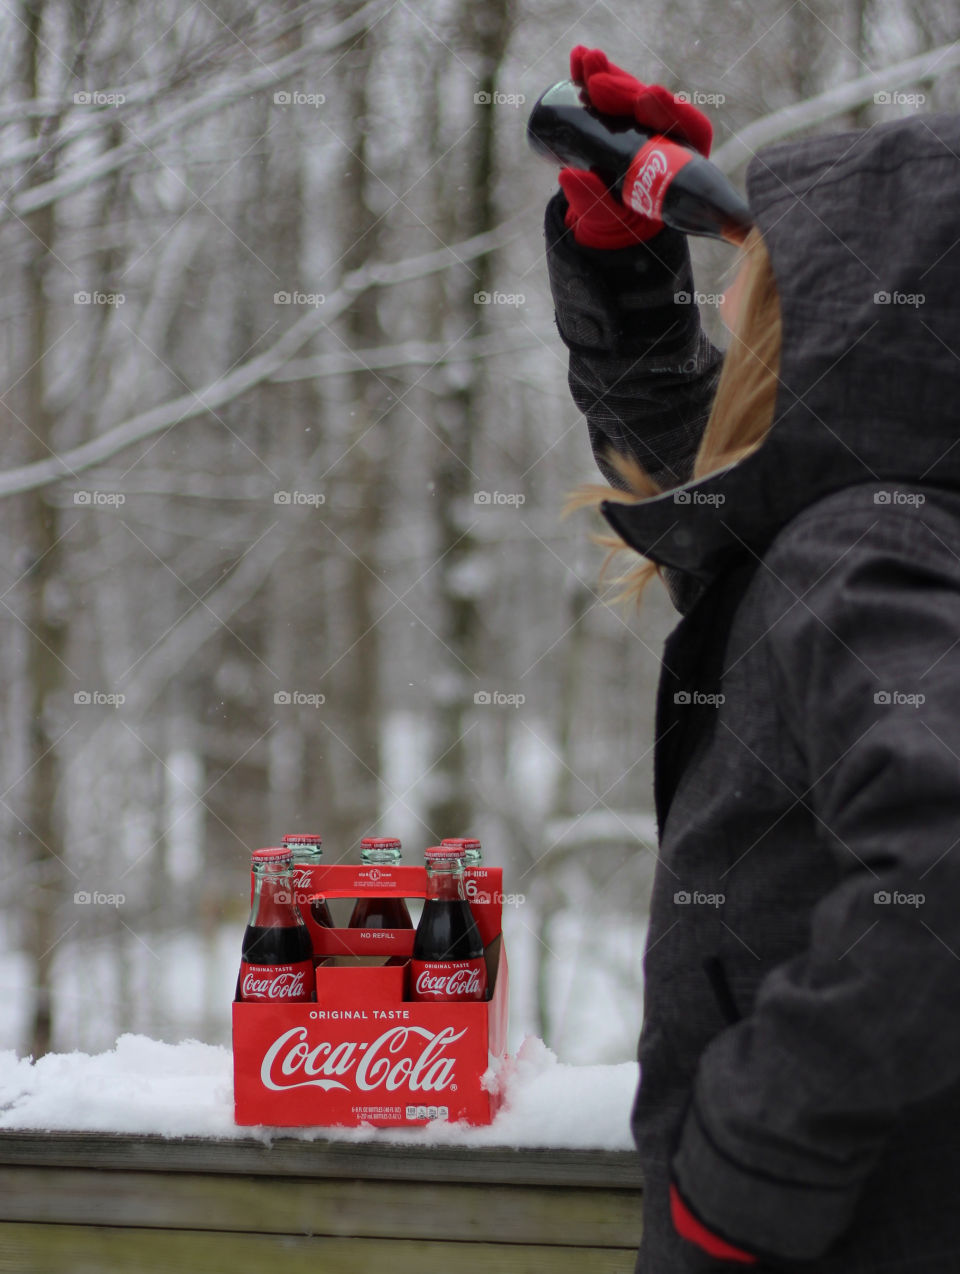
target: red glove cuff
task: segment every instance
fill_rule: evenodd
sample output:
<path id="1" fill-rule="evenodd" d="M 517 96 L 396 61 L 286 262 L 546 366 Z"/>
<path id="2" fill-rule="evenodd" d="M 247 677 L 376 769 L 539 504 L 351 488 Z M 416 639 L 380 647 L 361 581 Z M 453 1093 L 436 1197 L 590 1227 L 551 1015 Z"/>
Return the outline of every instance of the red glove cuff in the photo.
<path id="1" fill-rule="evenodd" d="M 672 1221 L 677 1232 L 681 1237 L 695 1244 L 713 1258 L 746 1264 L 756 1264 L 758 1257 L 727 1242 L 707 1229 L 690 1211 L 675 1185 L 671 1183 L 669 1189 L 670 1204 Z"/>

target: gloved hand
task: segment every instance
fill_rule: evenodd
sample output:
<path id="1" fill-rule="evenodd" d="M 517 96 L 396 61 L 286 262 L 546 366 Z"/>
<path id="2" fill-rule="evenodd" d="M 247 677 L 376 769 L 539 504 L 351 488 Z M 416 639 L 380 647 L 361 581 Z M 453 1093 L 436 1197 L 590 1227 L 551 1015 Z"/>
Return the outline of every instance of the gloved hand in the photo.
<path id="1" fill-rule="evenodd" d="M 570 64 L 571 79 L 585 88 L 592 105 L 603 114 L 632 116 L 640 126 L 653 132 L 690 145 L 705 157 L 709 156 L 713 134 L 712 125 L 705 115 L 689 103 L 680 101 L 661 85 L 646 85 L 608 60 L 602 50 L 577 46 L 571 51 Z"/>
<path id="2" fill-rule="evenodd" d="M 585 88 L 592 105 L 605 114 L 631 116 L 643 127 L 673 140 L 685 142 L 707 157 L 712 141 L 712 126 L 704 114 L 688 103 L 680 102 L 663 86 L 647 86 L 609 61 L 603 51 L 577 46 L 571 52 L 571 78 Z M 634 212 L 612 195 L 597 175 L 581 169 L 564 168 L 559 179 L 569 206 L 564 220 L 577 242 L 587 247 L 612 249 L 630 246 L 650 239 L 662 229 L 663 223 Z"/>

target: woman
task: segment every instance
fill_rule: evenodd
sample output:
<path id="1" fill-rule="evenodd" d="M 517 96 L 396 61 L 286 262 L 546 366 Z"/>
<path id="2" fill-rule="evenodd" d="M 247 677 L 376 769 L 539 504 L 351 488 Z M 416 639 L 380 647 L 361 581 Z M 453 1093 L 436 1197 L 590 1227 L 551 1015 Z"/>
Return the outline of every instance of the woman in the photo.
<path id="1" fill-rule="evenodd" d="M 746 190 L 757 228 L 747 247 L 734 330 L 725 360 L 701 334 L 689 265 L 684 237 L 616 206 L 592 175 L 566 171 L 546 214 L 547 254 L 559 330 L 570 351 L 570 383 L 603 473 L 617 488 L 600 507 L 620 541 L 642 557 L 636 591 L 659 570 L 682 617 L 665 644 L 657 710 L 655 788 L 660 844 L 645 962 L 646 1003 L 633 1127 L 645 1173 L 642 1274 L 734 1269 L 955 1274 L 960 1268 L 960 223 L 960 116 L 927 116 L 768 148 L 749 163 Z M 709 124 L 661 89 L 647 89 L 594 51 L 573 50 L 573 74 L 601 110 L 629 115 L 709 151 Z"/>

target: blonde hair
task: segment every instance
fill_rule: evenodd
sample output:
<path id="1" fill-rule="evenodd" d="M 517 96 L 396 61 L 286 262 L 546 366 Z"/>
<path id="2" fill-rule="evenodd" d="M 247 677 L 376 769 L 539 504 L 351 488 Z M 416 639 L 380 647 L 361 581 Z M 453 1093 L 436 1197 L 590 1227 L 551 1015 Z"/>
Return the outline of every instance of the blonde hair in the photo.
<path id="1" fill-rule="evenodd" d="M 742 243 L 743 280 L 739 314 L 726 355 L 710 414 L 693 463 L 692 478 L 696 480 L 746 457 L 759 447 L 772 424 L 778 381 L 782 328 L 778 293 L 770 259 L 759 230 L 753 228 Z M 613 498 L 622 503 L 637 503 L 666 490 L 633 458 L 611 450 L 605 457 L 629 487 L 629 492 L 593 484 L 580 487 L 569 499 L 565 510 L 598 506 L 602 500 Z M 640 563 L 614 581 L 621 586 L 616 599 L 639 602 L 646 587 L 660 571 L 658 563 L 642 558 Z M 601 569 L 601 578 L 619 552 L 636 552 L 615 534 L 594 537 L 598 543 L 610 549 Z"/>

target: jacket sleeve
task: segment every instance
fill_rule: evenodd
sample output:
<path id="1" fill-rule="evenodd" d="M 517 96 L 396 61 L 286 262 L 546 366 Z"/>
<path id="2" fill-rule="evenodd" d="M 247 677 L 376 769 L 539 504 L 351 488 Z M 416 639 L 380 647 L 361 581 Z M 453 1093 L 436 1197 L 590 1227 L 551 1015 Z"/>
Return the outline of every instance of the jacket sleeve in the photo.
<path id="1" fill-rule="evenodd" d="M 560 335 L 569 350 L 569 384 L 575 402 L 587 419 L 591 444 L 601 472 L 616 488 L 625 489 L 623 480 L 604 458 L 610 449 L 635 458 L 664 488 L 688 481 L 715 391 L 723 356 L 701 331 L 686 238 L 677 231 L 665 229 L 647 243 L 617 250 L 597 250 L 580 247 L 565 226 L 566 198 L 559 191 L 548 204 L 545 222 L 548 271 Z"/>
<path id="2" fill-rule="evenodd" d="M 816 835 L 837 859 L 837 883 L 812 909 L 807 949 L 765 976 L 750 1016 L 719 1034 L 702 1055 L 672 1166 L 674 1181 L 700 1221 L 728 1241 L 775 1259 L 811 1260 L 825 1252 L 850 1225 L 865 1182 L 900 1119 L 910 1119 L 910 1108 L 960 1082 L 960 561 L 948 545 L 956 540 L 956 521 L 943 510 L 883 506 L 835 511 L 829 517 L 805 514 L 780 535 L 763 560 L 760 594 L 771 681 L 784 728 L 806 762 L 808 787 L 795 795 L 808 808 Z"/>

